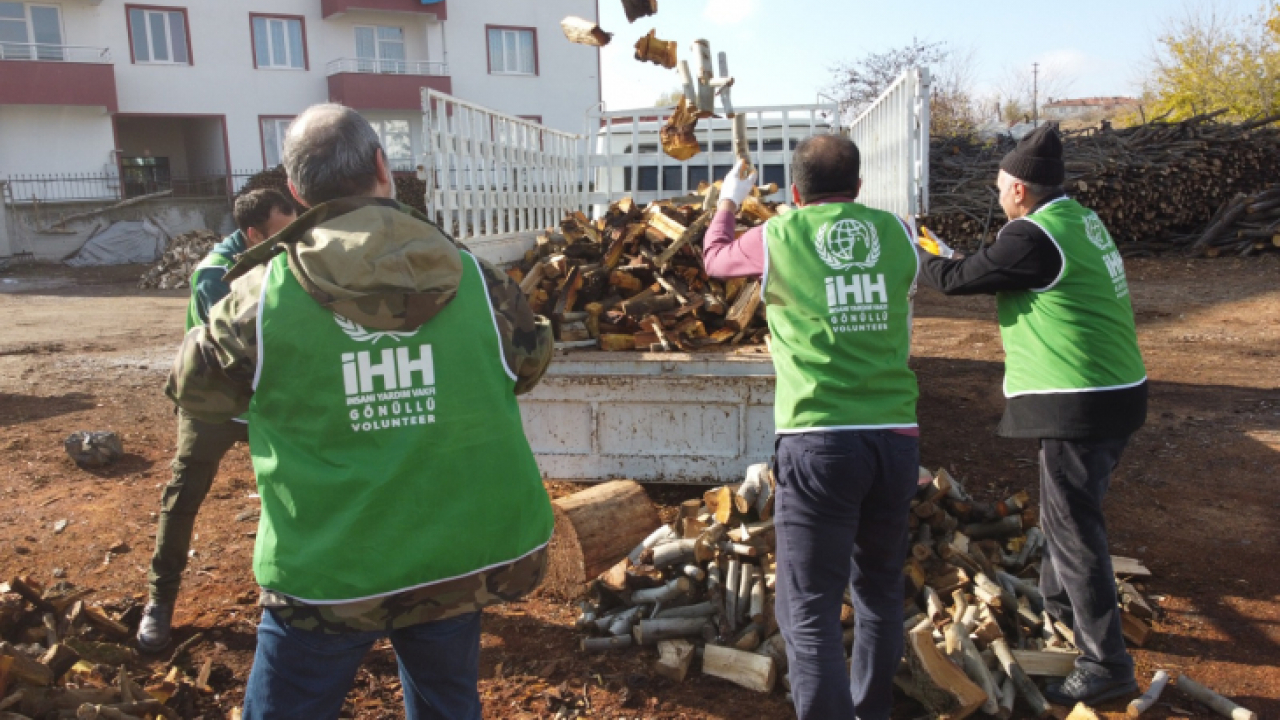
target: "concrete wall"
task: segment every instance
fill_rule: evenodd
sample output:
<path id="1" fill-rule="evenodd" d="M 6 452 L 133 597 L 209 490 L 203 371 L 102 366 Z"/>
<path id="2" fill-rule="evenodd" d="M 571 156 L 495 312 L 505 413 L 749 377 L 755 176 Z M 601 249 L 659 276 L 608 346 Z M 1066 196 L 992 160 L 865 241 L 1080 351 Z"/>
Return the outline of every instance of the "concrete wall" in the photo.
<path id="1" fill-rule="evenodd" d="M 596 18 L 596 0 L 468 0 L 449 4 L 449 19 L 436 24 L 429 14 L 355 11 L 324 20 L 317 0 L 220 0 L 213 2 L 150 0 L 145 4 L 187 9 L 192 65 L 150 65 L 131 62 L 125 0 L 103 0 L 99 3 L 61 1 L 65 44 L 108 47 L 113 57 L 120 113 L 226 115 L 232 169 L 254 169 L 262 167 L 260 116 L 294 116 L 310 105 L 328 100 L 326 62 L 355 55 L 354 25 L 362 24 L 404 27 L 408 61 L 448 61 L 455 95 L 516 115 L 540 115 L 552 127 L 581 133 L 583 112 L 599 100 L 598 51 L 564 41 L 558 24 L 565 14 Z M 100 108 L 17 108 L 0 106 L 0 173 L 101 172 L 113 146 L 110 121 Z M 265 12 L 304 16 L 308 70 L 254 69 L 249 12 Z M 540 74 L 536 77 L 491 76 L 488 72 L 485 24 L 537 27 Z"/>
<path id="2" fill-rule="evenodd" d="M 114 147 L 111 118 L 102 107 L 0 105 L 0 178 L 18 174 L 43 174 L 66 173 L 100 174 L 115 163 L 111 152 Z"/>
<path id="3" fill-rule="evenodd" d="M 9 234 L 9 254 L 31 252 L 37 262 L 59 262 L 74 254 L 91 237 L 115 222 L 149 219 L 172 237 L 194 229 L 208 229 L 225 235 L 235 230 L 230 207 L 226 200 L 159 199 L 140 203 L 67 223 L 65 227 L 53 230 L 49 227 L 61 218 L 109 206 L 114 203 L 41 203 L 37 205 L 18 205 L 7 207 Z M 4 247 L 0 243 L 0 258 L 5 257 Z"/>

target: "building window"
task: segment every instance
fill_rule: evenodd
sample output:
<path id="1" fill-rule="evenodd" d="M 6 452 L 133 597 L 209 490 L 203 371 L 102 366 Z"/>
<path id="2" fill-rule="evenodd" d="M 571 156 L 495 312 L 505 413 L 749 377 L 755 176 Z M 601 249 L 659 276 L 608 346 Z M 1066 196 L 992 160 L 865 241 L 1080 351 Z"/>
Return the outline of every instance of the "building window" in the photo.
<path id="1" fill-rule="evenodd" d="M 64 61 L 60 13 L 58 7 L 26 4 L 18 2 L 0 2 L 0 59 Z"/>
<path id="2" fill-rule="evenodd" d="M 399 27 L 358 26 L 355 28 L 357 65 L 359 72 L 397 73 L 401 74 L 406 73 L 404 31 Z"/>
<path id="3" fill-rule="evenodd" d="M 131 49 L 133 61 L 140 64 L 192 64 L 185 9 L 168 9 L 134 6 L 126 6 L 128 15 Z"/>
<path id="4" fill-rule="evenodd" d="M 306 45 L 304 35 L 304 21 L 301 17 L 251 15 L 255 67 L 277 69 L 307 69 Z"/>
<path id="5" fill-rule="evenodd" d="M 378 135 L 388 163 L 390 171 L 410 171 L 414 169 L 410 123 L 406 120 L 371 120 L 370 124 Z"/>
<path id="6" fill-rule="evenodd" d="M 260 122 L 264 163 L 264 168 L 273 168 L 282 164 L 283 150 L 283 143 L 289 126 L 293 119 L 291 116 L 261 117 Z"/>
<path id="7" fill-rule="evenodd" d="M 538 71 L 535 30 L 528 28 L 507 28 L 488 26 L 487 31 L 489 58 L 489 69 L 491 74 L 537 75 Z"/>

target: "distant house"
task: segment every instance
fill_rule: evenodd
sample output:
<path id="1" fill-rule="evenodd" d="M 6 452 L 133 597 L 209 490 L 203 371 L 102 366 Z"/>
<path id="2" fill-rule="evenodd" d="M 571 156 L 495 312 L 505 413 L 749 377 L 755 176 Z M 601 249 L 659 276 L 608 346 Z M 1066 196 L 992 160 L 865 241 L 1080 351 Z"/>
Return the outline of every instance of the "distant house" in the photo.
<path id="1" fill-rule="evenodd" d="M 1137 109 L 1141 102 L 1134 98 L 1118 96 L 1112 97 L 1097 97 L 1053 100 L 1042 106 L 1042 113 L 1046 119 L 1055 120 L 1067 120 L 1086 116 L 1099 115 L 1105 116 L 1125 111 Z"/>

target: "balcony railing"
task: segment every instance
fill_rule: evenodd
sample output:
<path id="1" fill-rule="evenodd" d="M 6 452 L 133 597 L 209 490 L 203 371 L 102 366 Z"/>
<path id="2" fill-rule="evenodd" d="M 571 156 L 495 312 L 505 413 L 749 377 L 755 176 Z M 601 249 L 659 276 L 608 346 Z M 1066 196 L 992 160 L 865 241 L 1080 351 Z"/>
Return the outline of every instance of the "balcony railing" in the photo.
<path id="1" fill-rule="evenodd" d="M 0 42 L 0 60 L 42 61 L 99 64 L 111 64 L 112 60 L 109 48 L 67 45 Z"/>
<path id="2" fill-rule="evenodd" d="M 326 75 L 331 76 L 342 73 L 359 73 L 448 77 L 449 73 L 447 63 L 423 61 L 385 60 L 358 58 L 339 58 L 326 63 Z"/>

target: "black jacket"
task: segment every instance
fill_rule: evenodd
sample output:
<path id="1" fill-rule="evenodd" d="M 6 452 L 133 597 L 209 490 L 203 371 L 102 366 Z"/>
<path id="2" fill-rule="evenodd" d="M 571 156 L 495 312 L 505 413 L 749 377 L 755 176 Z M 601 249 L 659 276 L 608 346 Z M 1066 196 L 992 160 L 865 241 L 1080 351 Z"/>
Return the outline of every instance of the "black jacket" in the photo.
<path id="1" fill-rule="evenodd" d="M 921 282 L 948 295 L 994 294 L 1003 291 L 1021 291 L 1047 287 L 1055 281 L 1062 269 L 1063 259 L 1055 243 L 1033 222 L 1021 219 L 1009 222 L 1000 230 L 994 243 L 961 260 L 942 259 L 919 248 Z M 997 432 L 1004 437 L 1085 440 L 1127 437 L 1143 425 L 1146 417 L 1148 386 L 1144 383 L 1135 387 L 1112 391 L 1026 395 L 1008 399 L 1005 413 Z M 1042 200 L 1040 206 L 1062 196 L 1058 195 Z"/>

